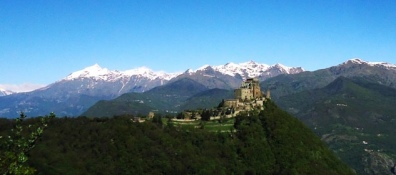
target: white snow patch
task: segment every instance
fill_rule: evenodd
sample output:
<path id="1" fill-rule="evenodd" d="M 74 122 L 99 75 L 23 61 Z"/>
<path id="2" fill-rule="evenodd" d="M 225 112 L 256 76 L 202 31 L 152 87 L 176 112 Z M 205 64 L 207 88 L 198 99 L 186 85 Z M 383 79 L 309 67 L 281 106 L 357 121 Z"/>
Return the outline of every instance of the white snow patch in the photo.
<path id="1" fill-rule="evenodd" d="M 160 79 L 169 80 L 181 74 L 182 73 L 168 73 L 161 71 L 155 72 L 150 69 L 146 67 L 141 67 L 124 71 L 119 71 L 117 70 L 111 71 L 106 68 L 103 68 L 96 64 L 95 65 L 88 67 L 78 71 L 72 73 L 62 80 L 71 80 L 79 78 L 92 78 L 96 80 L 114 81 L 123 78 L 129 78 L 132 76 L 139 76 L 147 78 L 153 80 L 158 78 Z"/>
<path id="2" fill-rule="evenodd" d="M 351 59 L 341 64 L 353 63 L 358 64 L 364 64 L 372 66 L 382 66 L 388 68 L 396 68 L 396 65 L 394 64 L 389 63 L 385 62 L 368 62 L 363 60 L 359 58 L 355 58 Z"/>
<path id="3" fill-rule="evenodd" d="M 214 66 L 205 65 L 197 69 L 196 71 L 189 69 L 184 72 L 190 74 L 195 73 L 198 71 L 203 71 L 207 69 L 208 67 L 212 67 L 214 70 L 226 75 L 234 76 L 238 74 L 242 76 L 244 78 L 257 77 L 268 71 L 272 68 L 279 69 L 283 72 L 290 74 L 291 73 L 298 73 L 300 69 L 304 71 L 302 68 L 288 67 L 281 64 L 276 64 L 272 66 L 270 66 L 266 64 L 262 64 L 252 61 L 247 61 L 249 62 L 245 62 L 237 64 L 232 62 L 228 63 L 224 65 Z"/>

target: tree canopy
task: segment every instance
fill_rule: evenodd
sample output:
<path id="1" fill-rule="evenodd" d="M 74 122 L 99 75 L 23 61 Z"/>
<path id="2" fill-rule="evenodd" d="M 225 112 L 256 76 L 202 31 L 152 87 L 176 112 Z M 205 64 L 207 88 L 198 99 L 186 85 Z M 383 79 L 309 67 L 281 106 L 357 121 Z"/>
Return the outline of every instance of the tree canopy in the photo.
<path id="1" fill-rule="evenodd" d="M 173 126 L 170 121 L 160 124 L 160 117 L 143 123 L 133 122 L 133 116 L 126 115 L 110 118 L 89 118 L 85 117 L 71 118 L 56 118 L 50 121 L 48 129 L 39 139 L 35 148 L 29 152 L 29 158 L 27 162 L 41 174 L 228 174 L 354 174 L 354 172 L 337 158 L 333 152 L 328 149 L 324 143 L 303 124 L 293 117 L 279 109 L 271 102 L 266 102 L 264 111 L 252 111 L 248 113 L 242 113 L 235 119 L 234 130 L 215 132 L 204 129 Z M 1 128 L 2 132 L 6 131 Z"/>

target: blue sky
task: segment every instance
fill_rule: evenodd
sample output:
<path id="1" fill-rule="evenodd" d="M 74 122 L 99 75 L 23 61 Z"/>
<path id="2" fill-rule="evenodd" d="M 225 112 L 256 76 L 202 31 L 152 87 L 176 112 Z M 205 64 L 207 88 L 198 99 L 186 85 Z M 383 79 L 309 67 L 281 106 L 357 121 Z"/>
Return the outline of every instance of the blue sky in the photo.
<path id="1" fill-rule="evenodd" d="M 66 77 L 70 73 L 92 65 L 96 63 L 112 70 L 125 70 L 145 66 L 157 71 L 178 72 L 191 68 L 195 69 L 205 64 L 220 65 L 229 62 L 239 63 L 251 60 L 271 65 L 277 63 L 289 66 L 300 66 L 308 70 L 315 70 L 336 65 L 352 58 L 360 58 L 367 61 L 381 61 L 396 64 L 396 1 L 392 0 L 357 0 L 292 0 L 288 1 L 242 0 L 238 1 L 228 0 L 161 0 L 155 1 L 145 0 L 141 1 L 69 0 L 43 1 L 1 0 L 0 7 L 0 87 L 46 85 Z"/>

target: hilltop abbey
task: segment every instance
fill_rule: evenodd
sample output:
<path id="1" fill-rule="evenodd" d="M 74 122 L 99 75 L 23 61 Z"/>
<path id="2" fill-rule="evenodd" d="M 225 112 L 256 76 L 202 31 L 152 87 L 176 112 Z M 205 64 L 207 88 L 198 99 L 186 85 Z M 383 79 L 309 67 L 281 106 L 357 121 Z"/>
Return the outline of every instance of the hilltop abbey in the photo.
<path id="1" fill-rule="evenodd" d="M 243 111 L 248 111 L 255 108 L 259 109 L 263 109 L 263 105 L 266 100 L 266 99 L 270 99 L 270 93 L 269 89 L 265 95 L 261 90 L 258 79 L 256 78 L 250 78 L 245 81 L 244 81 L 239 89 L 235 89 L 234 92 L 234 99 L 230 99 L 224 100 L 224 104 L 223 107 L 232 108 L 234 108 L 235 112 L 235 116 L 238 112 Z"/>
<path id="2" fill-rule="evenodd" d="M 209 111 L 209 120 L 213 120 L 223 118 L 221 117 L 227 118 L 231 118 L 236 116 L 241 112 L 246 111 L 250 111 L 256 109 L 260 110 L 264 110 L 264 103 L 266 100 L 271 98 L 269 89 L 265 95 L 261 90 L 258 78 L 250 78 L 243 82 L 240 88 L 234 90 L 234 99 L 226 99 L 221 103 L 219 105 L 217 109 L 213 109 L 205 110 L 206 112 Z M 182 120 L 197 120 L 201 119 L 204 111 L 199 110 L 197 111 L 185 111 L 180 113 L 181 117 L 176 119 L 172 119 L 173 121 Z M 153 113 L 148 117 L 152 119 Z"/>

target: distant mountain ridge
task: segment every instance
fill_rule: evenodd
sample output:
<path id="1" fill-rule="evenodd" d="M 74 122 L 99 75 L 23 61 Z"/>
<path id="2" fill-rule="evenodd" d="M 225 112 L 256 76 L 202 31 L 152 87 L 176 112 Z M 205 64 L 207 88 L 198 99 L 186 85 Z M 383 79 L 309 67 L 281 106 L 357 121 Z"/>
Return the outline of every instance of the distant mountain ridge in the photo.
<path id="1" fill-rule="evenodd" d="M 281 74 L 290 73 L 298 73 L 304 71 L 302 68 L 292 68 L 278 64 L 271 66 L 250 61 L 250 62 L 237 64 L 233 63 L 217 66 L 204 66 L 194 71 L 190 69 L 182 73 L 168 73 L 159 71 L 155 72 L 148 68 L 144 67 L 123 71 L 111 70 L 101 67 L 97 64 L 72 73 L 64 78 L 45 87 L 30 92 L 8 95 L 7 98 L 0 98 L 0 117 L 13 117 L 18 116 L 18 112 L 23 111 L 28 115 L 35 116 L 48 114 L 48 110 L 60 115 L 75 116 L 82 113 L 99 100 L 107 100 L 115 98 L 125 93 L 134 92 L 145 92 L 156 87 L 185 78 L 189 78 L 210 89 L 214 88 L 229 89 L 237 88 L 243 80 L 251 76 L 260 77 L 261 80 Z"/>
<path id="2" fill-rule="evenodd" d="M 272 97 L 276 99 L 282 96 L 300 92 L 305 90 L 309 90 L 323 87 L 327 85 L 338 77 L 343 76 L 348 78 L 357 77 L 361 77 L 369 81 L 377 83 L 394 88 L 396 88 L 396 65 L 388 63 L 382 62 L 367 62 L 360 59 L 351 59 L 338 65 L 327 68 L 314 71 L 306 71 L 296 74 L 283 74 L 275 78 L 269 78 L 262 82 L 262 88 L 271 90 Z"/>
<path id="3" fill-rule="evenodd" d="M 196 70 L 188 70 L 182 73 L 175 73 L 155 72 L 147 68 L 142 67 L 125 71 L 113 71 L 103 68 L 96 64 L 81 70 L 72 73 L 64 78 L 45 87 L 31 92 L 19 93 L 0 97 L 0 117 L 13 117 L 18 116 L 19 111 L 23 111 L 30 116 L 46 115 L 50 111 L 55 112 L 61 116 L 74 116 L 79 115 L 100 100 L 108 100 L 113 99 L 125 93 L 136 92 L 140 93 L 145 92 L 156 87 L 177 81 L 186 78 L 190 79 L 204 86 L 209 89 L 224 89 L 231 90 L 239 87 L 242 81 L 247 78 L 252 76 L 257 77 L 262 81 L 262 89 L 270 89 L 273 98 L 275 99 L 281 96 L 306 90 L 323 87 L 340 76 L 351 77 L 358 76 L 363 77 L 368 80 L 392 87 L 396 87 L 396 66 L 390 63 L 372 62 L 366 62 L 360 59 L 352 59 L 336 66 L 311 72 L 305 71 L 300 67 L 289 67 L 278 64 L 271 66 L 264 64 L 257 63 L 253 61 L 237 64 L 233 63 L 217 66 L 203 66 Z"/>

